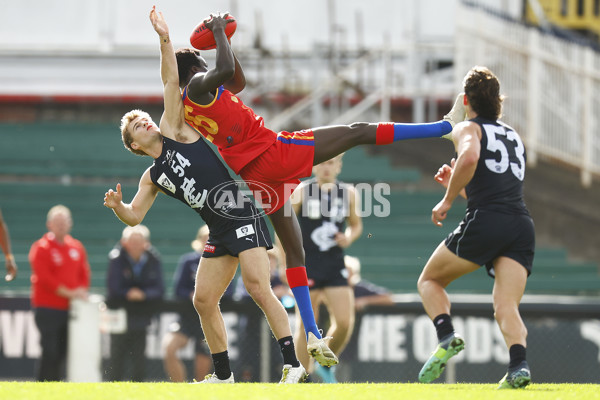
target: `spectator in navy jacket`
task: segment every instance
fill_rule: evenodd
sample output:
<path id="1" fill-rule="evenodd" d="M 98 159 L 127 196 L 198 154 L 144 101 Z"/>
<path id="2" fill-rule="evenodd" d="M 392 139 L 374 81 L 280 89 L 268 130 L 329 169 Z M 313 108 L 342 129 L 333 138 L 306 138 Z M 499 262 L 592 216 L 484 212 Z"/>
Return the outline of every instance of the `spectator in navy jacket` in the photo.
<path id="1" fill-rule="evenodd" d="M 125 333 L 111 334 L 111 365 L 107 372 L 108 380 L 115 381 L 124 380 L 143 381 L 145 377 L 145 364 L 146 330 L 151 321 L 152 315 L 148 302 L 162 299 L 164 292 L 164 285 L 161 260 L 157 251 L 151 246 L 149 229 L 142 224 L 131 227 L 126 227 L 123 231 L 121 240 L 109 254 L 109 266 L 107 279 L 108 293 L 107 300 L 124 306 L 127 312 L 127 325 Z M 127 360 L 131 360 L 131 373 L 125 374 Z"/>

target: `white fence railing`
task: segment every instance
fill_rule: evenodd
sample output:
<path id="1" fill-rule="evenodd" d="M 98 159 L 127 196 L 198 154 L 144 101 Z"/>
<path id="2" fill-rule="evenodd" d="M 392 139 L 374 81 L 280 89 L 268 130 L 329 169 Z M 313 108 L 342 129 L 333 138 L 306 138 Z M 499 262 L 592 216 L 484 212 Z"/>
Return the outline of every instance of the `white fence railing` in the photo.
<path id="1" fill-rule="evenodd" d="M 593 174 L 600 174 L 600 54 L 589 48 L 542 33 L 538 30 L 491 14 L 482 9 L 458 2 L 457 19 L 455 65 L 455 79 L 458 85 L 468 70 L 475 65 L 486 65 L 500 78 L 502 93 L 506 95 L 503 121 L 514 127 L 524 138 L 527 143 L 529 162 L 535 164 L 540 155 L 580 168 L 582 185 L 590 187 Z"/>

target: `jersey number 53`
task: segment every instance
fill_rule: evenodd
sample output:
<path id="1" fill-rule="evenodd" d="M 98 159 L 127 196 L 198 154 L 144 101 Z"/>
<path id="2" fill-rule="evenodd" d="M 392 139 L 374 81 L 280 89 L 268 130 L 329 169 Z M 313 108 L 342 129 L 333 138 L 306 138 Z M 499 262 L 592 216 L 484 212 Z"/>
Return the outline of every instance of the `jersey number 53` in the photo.
<path id="1" fill-rule="evenodd" d="M 500 174 L 506 172 L 509 167 L 515 177 L 521 181 L 524 179 L 525 171 L 525 149 L 522 141 L 518 134 L 512 130 L 508 129 L 503 126 L 491 125 L 483 125 L 484 131 L 487 137 L 487 150 L 493 153 L 499 153 L 500 157 L 486 158 L 484 163 L 490 171 Z"/>

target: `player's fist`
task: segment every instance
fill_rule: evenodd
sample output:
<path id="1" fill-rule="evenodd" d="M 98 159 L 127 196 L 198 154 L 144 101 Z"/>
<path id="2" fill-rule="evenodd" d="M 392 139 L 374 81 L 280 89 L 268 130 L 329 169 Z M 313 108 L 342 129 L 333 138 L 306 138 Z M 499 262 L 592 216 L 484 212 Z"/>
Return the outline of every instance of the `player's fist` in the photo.
<path id="1" fill-rule="evenodd" d="M 447 213 L 453 205 L 444 199 L 442 199 L 433 209 L 431 218 L 433 223 L 437 226 L 442 227 L 442 221 L 446 219 Z"/>
<path id="2" fill-rule="evenodd" d="M 223 14 L 220 13 L 216 14 L 210 14 L 210 17 L 203 21 L 205 25 L 210 31 L 214 32 L 219 29 L 225 29 L 226 25 L 235 21 L 235 19 L 229 18 L 229 13 L 227 12 Z"/>
<path id="3" fill-rule="evenodd" d="M 438 170 L 434 177 L 435 181 L 436 181 L 446 188 L 448 187 L 449 181 L 453 171 L 456 160 L 453 158 L 450 165 L 446 164 L 442 165 Z"/>

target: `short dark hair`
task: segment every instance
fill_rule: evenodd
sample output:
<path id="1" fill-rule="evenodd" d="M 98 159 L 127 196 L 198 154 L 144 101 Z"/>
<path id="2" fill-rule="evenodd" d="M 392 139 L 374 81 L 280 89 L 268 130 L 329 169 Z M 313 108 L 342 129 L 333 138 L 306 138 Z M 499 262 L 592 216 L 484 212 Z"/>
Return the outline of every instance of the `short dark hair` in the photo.
<path id="1" fill-rule="evenodd" d="M 504 96 L 500 95 L 500 83 L 498 79 L 487 67 L 479 66 L 475 66 L 468 72 L 463 81 L 465 94 L 472 109 L 481 117 L 494 121 L 500 118 L 502 113 L 502 103 Z"/>
<path id="2" fill-rule="evenodd" d="M 175 53 L 178 65 L 179 83 L 180 88 L 184 88 L 189 82 L 191 78 L 190 74 L 192 67 L 202 67 L 206 68 L 207 64 L 203 57 L 200 55 L 200 51 L 190 48 L 180 48 Z"/>

